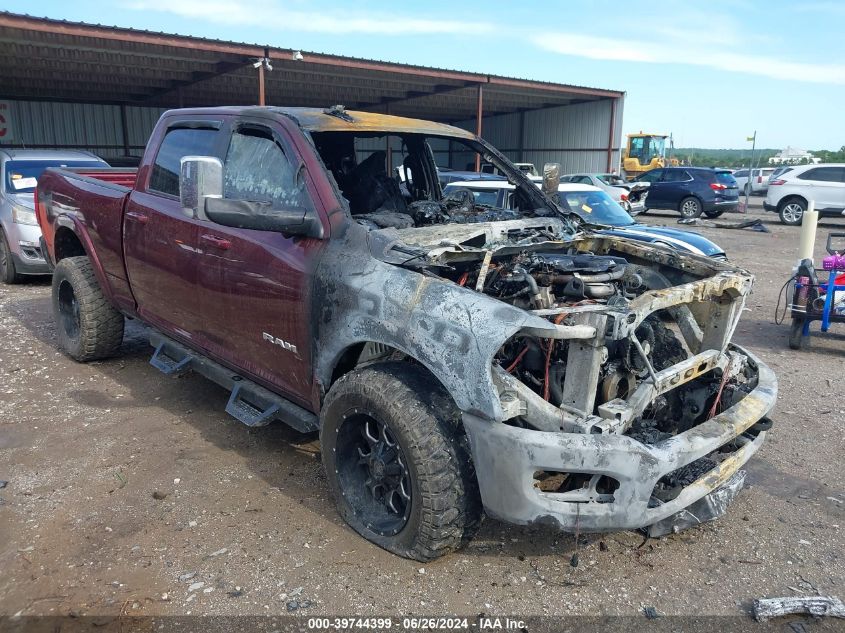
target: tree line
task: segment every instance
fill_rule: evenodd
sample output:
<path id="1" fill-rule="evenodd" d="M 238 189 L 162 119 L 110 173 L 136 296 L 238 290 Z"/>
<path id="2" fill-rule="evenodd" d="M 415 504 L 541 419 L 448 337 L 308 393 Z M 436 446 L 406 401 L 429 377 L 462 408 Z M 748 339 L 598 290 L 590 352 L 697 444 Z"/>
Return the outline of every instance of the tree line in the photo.
<path id="1" fill-rule="evenodd" d="M 735 169 L 749 166 L 751 155 L 751 149 L 718 149 L 696 148 L 675 148 L 672 155 L 684 164 L 709 167 L 731 168 Z M 845 144 L 838 151 L 826 150 L 808 150 L 817 158 L 823 163 L 845 163 Z M 754 166 L 768 165 L 768 159 L 778 154 L 780 149 L 761 148 L 754 151 Z M 804 159 L 803 163 L 809 162 Z"/>

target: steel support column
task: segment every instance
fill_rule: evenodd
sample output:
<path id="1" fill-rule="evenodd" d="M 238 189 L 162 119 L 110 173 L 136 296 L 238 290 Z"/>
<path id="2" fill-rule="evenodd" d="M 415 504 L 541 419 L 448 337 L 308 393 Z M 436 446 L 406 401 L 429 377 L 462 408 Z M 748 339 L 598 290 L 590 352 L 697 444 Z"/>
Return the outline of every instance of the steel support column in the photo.
<path id="1" fill-rule="evenodd" d="M 480 137 L 482 133 L 483 105 L 483 84 L 479 84 L 477 87 L 477 108 L 476 135 Z M 475 172 L 481 172 L 481 155 L 477 153 L 475 160 Z"/>
<path id="2" fill-rule="evenodd" d="M 609 130 L 609 134 L 607 150 L 607 171 L 612 172 L 612 162 L 613 146 L 615 134 L 615 123 L 617 103 L 617 98 L 611 98 L 611 108 Z"/>
<path id="3" fill-rule="evenodd" d="M 385 137 L 386 147 L 386 153 L 387 173 L 389 177 L 394 177 L 393 169 L 392 152 L 391 141 L 391 137 L 388 133 Z M 385 104 L 385 114 L 388 115 L 390 114 L 390 104 L 389 102 Z"/>
<path id="4" fill-rule="evenodd" d="M 519 113 L 519 126 L 518 155 L 518 162 L 525 162 L 524 147 L 525 125 L 525 111 L 521 110 Z"/>
<path id="5" fill-rule="evenodd" d="M 123 104 L 120 107 L 120 114 L 123 148 L 124 156 L 129 156 L 129 137 L 126 106 L 127 105 Z"/>

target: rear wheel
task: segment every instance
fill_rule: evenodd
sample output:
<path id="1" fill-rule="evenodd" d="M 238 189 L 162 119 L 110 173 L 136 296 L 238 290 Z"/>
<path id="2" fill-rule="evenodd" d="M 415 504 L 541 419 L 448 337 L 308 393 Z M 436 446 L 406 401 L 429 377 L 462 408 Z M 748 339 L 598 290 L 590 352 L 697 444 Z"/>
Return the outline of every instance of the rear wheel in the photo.
<path id="1" fill-rule="evenodd" d="M 801 199 L 797 198 L 793 198 L 787 200 L 779 206 L 779 216 L 782 223 L 787 225 L 794 226 L 800 225 L 802 221 L 804 212 L 806 211 L 806 203 Z"/>
<path id="2" fill-rule="evenodd" d="M 16 284 L 22 282 L 22 276 L 17 272 L 8 242 L 5 233 L 0 230 L 0 280 L 7 284 Z"/>
<path id="3" fill-rule="evenodd" d="M 704 215 L 709 218 L 715 218 L 719 217 L 724 214 L 724 209 L 716 209 L 708 211 L 704 211 Z"/>
<path id="4" fill-rule="evenodd" d="M 115 355 L 121 346 L 124 330 L 124 316 L 113 307 L 103 294 L 89 259 L 84 256 L 63 258 L 57 265 L 53 275 L 52 296 L 54 315 L 56 321 L 60 346 L 70 357 L 82 362 L 100 359 Z"/>
<path id="5" fill-rule="evenodd" d="M 803 331 L 805 320 L 800 318 L 793 318 L 790 330 L 789 339 L 789 347 L 794 350 L 800 350 L 805 346 L 807 337 L 803 336 Z"/>
<path id="6" fill-rule="evenodd" d="M 693 196 L 682 199 L 679 206 L 679 210 L 682 217 L 686 219 L 691 219 L 700 217 L 702 213 L 703 209 L 701 202 L 699 199 Z"/>
<path id="7" fill-rule="evenodd" d="M 752 192 L 752 189 L 750 183 L 746 183 L 746 184 L 744 188 L 744 193 L 746 196 L 750 196 Z"/>
<path id="8" fill-rule="evenodd" d="M 399 362 L 380 364 L 352 371 L 336 382 L 328 393 L 321 415 L 321 451 L 329 485 L 343 519 L 363 537 L 391 552 L 407 558 L 423 561 L 431 560 L 458 548 L 475 533 L 482 516 L 480 496 L 465 435 L 459 425 L 459 413 L 446 392 L 421 367 Z"/>

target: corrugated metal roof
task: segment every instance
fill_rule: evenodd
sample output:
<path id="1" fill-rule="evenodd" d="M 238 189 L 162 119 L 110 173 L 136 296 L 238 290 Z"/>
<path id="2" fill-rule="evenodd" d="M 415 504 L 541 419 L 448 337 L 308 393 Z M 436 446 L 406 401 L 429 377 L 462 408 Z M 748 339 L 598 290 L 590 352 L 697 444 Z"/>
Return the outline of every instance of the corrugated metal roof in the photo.
<path id="1" fill-rule="evenodd" d="M 288 49 L 124 28 L 64 21 L 0 12 L 0 38 L 4 53 L 0 60 L 0 80 L 4 98 L 122 104 L 161 107 L 251 104 L 258 99 L 257 72 L 251 64 L 266 53 L 272 58 L 274 71 L 266 73 L 266 103 L 290 106 L 324 107 L 341 102 L 350 109 L 379 111 L 402 116 L 453 122 L 475 116 L 478 86 L 484 86 L 484 114 L 501 114 L 621 97 L 624 92 L 413 65 L 303 51 L 301 61 L 292 59 L 292 50 Z"/>

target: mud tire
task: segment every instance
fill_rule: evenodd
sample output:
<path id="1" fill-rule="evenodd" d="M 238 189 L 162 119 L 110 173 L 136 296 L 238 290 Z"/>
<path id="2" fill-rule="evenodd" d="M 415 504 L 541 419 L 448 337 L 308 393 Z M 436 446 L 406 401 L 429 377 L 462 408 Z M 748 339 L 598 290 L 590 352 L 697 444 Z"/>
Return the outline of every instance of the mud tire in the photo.
<path id="1" fill-rule="evenodd" d="M 61 259 L 54 272 L 52 286 L 52 301 L 59 345 L 63 351 L 76 360 L 82 362 L 102 359 L 116 355 L 120 348 L 124 332 L 124 317 L 106 298 L 99 284 L 90 261 L 85 255 Z"/>
<path id="2" fill-rule="evenodd" d="M 482 504 L 467 439 L 460 423 L 460 414 L 447 392 L 421 367 L 404 362 L 386 362 L 351 371 L 339 379 L 330 389 L 321 412 L 321 453 L 330 489 L 343 519 L 363 537 L 388 551 L 403 557 L 420 561 L 430 561 L 459 548 L 476 533 L 482 518 Z M 373 520 L 372 507 L 377 500 L 366 486 L 355 482 L 366 475 L 356 474 L 355 468 L 366 470 L 366 465 L 349 466 L 349 451 L 359 449 L 352 446 L 358 436 L 351 431 L 362 417 L 382 425 L 399 447 L 410 486 L 410 499 L 404 524 L 391 530 L 380 530 L 373 524 L 386 525 Z"/>

